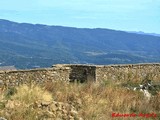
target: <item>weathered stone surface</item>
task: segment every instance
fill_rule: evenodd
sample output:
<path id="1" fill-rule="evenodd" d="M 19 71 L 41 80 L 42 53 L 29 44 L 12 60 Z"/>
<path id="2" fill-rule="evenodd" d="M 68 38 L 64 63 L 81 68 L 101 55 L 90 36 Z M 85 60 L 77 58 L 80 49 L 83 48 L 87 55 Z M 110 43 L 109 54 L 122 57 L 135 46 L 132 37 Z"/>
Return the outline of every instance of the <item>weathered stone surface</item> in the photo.
<path id="1" fill-rule="evenodd" d="M 64 71 L 62 69 L 56 68 L 45 68 L 43 69 L 39 69 L 25 70 L 9 71 L 2 72 L 1 70 L 0 75 L 0 85 L 1 87 L 3 83 L 4 84 L 8 86 L 16 86 L 22 84 L 32 83 L 34 82 L 42 84 L 43 83 L 50 81 L 58 81 L 56 80 L 65 81 L 69 81 L 69 75 L 70 71 L 69 69 Z"/>
<path id="2" fill-rule="evenodd" d="M 41 104 L 43 106 L 47 106 L 51 104 L 51 102 L 49 101 L 42 101 Z"/>
<path id="3" fill-rule="evenodd" d="M 57 109 L 58 109 L 54 103 L 49 106 L 49 110 L 53 112 L 57 111 Z"/>
<path id="4" fill-rule="evenodd" d="M 159 81 L 160 75 L 160 64 L 156 63 L 158 64 L 141 64 L 125 65 L 117 65 L 101 66 L 96 66 L 96 81 L 107 80 L 125 80 L 123 81 L 134 80 L 141 81 L 147 78 L 147 79 L 151 79 L 157 81 Z"/>
<path id="5" fill-rule="evenodd" d="M 37 101 L 28 105 L 25 104 L 20 102 L 21 101 L 15 101 L 9 100 L 7 101 L 6 101 L 4 106 L 3 111 L 5 114 L 5 116 L 9 117 L 16 112 L 15 109 L 22 107 L 20 106 L 27 107 L 28 107 L 32 109 L 36 109 L 37 113 L 37 118 L 41 119 L 45 120 L 43 119 L 50 120 L 48 119 L 54 120 L 58 119 L 63 120 L 73 119 L 73 120 L 77 119 L 81 119 L 82 118 L 78 115 L 78 111 L 76 111 L 74 107 L 71 105 L 67 103 L 53 101 L 49 102 L 43 101 Z M 69 107 L 70 109 L 67 108 Z"/>
<path id="6" fill-rule="evenodd" d="M 159 81 L 160 75 L 160 64 L 156 63 L 158 64 L 144 64 L 124 65 L 112 65 L 104 66 L 88 65 L 84 65 L 60 64 L 56 65 L 51 68 L 36 69 L 26 70 L 6 71 L 0 71 L 0 87 L 4 86 L 2 85 L 9 86 L 16 86 L 21 84 L 34 83 L 32 82 L 42 84 L 48 82 L 60 81 L 71 82 L 76 81 L 80 82 L 93 81 L 110 80 L 133 80 L 141 81 L 147 77 L 150 79 Z"/>

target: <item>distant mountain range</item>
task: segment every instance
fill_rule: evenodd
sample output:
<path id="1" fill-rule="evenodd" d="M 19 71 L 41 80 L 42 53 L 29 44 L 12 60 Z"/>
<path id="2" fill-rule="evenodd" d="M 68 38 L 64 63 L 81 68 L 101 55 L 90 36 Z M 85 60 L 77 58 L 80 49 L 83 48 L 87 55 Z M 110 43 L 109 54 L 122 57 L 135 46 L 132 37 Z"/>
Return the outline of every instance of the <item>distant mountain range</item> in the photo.
<path id="1" fill-rule="evenodd" d="M 50 26 L 38 24 L 18 23 L 0 19 L 0 66 L 14 66 L 18 68 L 22 68 L 47 67 L 52 66 L 50 65 L 59 63 L 90 64 L 120 64 L 150 62 L 160 62 L 160 37 L 151 35 L 144 34 L 130 33 L 126 32 L 107 29 L 102 29 L 98 28 L 94 29 L 65 27 L 59 26 Z"/>
<path id="2" fill-rule="evenodd" d="M 160 34 L 152 33 L 147 33 L 140 31 L 139 32 L 133 31 L 129 31 L 129 33 L 133 33 L 146 35 L 159 36 L 160 38 Z"/>

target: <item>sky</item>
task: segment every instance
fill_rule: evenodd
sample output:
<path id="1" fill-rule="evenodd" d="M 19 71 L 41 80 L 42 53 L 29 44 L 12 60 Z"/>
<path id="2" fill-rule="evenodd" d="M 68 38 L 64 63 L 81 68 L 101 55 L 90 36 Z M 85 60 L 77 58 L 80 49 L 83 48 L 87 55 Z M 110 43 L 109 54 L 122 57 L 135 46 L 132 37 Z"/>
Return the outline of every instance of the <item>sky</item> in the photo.
<path id="1" fill-rule="evenodd" d="M 118 30 L 131 31 L 141 31 L 149 33 L 156 33 L 160 34 L 160 0 L 0 0 L 0 19 L 5 19 L 22 23 L 23 22 L 28 23 L 39 24 L 56 25 L 73 27 L 84 28 L 105 28 Z"/>

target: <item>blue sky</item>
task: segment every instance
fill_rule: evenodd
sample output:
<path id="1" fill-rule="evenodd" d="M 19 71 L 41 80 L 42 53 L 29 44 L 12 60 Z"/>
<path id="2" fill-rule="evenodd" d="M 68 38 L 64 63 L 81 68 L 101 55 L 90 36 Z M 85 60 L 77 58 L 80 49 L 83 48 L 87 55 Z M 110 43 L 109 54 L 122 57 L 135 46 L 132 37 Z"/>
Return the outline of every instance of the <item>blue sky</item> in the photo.
<path id="1" fill-rule="evenodd" d="M 11 3 L 11 0 L 0 0 L 0 19 L 7 19 L 12 21 L 32 23 L 36 23 L 52 25 L 57 25 L 74 27 L 87 28 L 107 28 L 119 30 L 132 31 L 142 31 L 150 33 L 160 33 L 160 0 L 13 0 Z"/>

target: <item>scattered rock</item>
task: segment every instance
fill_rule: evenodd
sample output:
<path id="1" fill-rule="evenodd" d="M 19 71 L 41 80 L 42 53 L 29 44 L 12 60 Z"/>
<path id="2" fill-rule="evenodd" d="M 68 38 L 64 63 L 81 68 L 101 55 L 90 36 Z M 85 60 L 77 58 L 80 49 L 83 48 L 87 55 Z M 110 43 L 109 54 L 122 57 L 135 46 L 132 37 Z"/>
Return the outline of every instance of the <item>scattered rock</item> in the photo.
<path id="1" fill-rule="evenodd" d="M 160 89 L 157 88 L 160 88 L 160 85 L 156 84 L 152 84 L 154 83 L 150 80 L 144 80 L 138 87 L 126 86 L 128 87 L 125 86 L 127 89 L 136 91 L 137 90 L 141 90 L 139 91 L 143 92 L 144 96 L 148 99 L 146 100 L 150 100 L 150 99 L 152 96 L 157 94 L 158 92 L 159 90 L 160 92 Z"/>
<path id="2" fill-rule="evenodd" d="M 0 81 L 0 85 L 3 85 L 4 82 L 1 80 Z"/>
<path id="3" fill-rule="evenodd" d="M 59 120 L 57 119 L 62 120 L 73 120 L 77 119 L 78 120 L 82 120 L 80 116 L 79 118 L 78 112 L 74 106 L 73 105 L 61 102 L 57 102 L 53 101 L 52 102 L 44 101 L 36 101 L 35 103 L 28 105 L 32 109 L 36 109 L 37 111 L 37 116 L 38 120 L 39 118 L 43 120 Z M 23 103 L 21 103 L 18 101 L 16 101 L 8 100 L 6 104 L 4 109 L 4 113 L 6 113 L 5 115 L 9 118 L 12 113 L 13 115 L 15 111 L 14 109 L 23 105 L 24 107 Z M 80 100 L 79 103 L 81 103 Z"/>
<path id="4" fill-rule="evenodd" d="M 73 110 L 70 111 L 71 116 L 75 116 L 79 113 L 77 111 Z"/>
<path id="5" fill-rule="evenodd" d="M 49 106 L 49 110 L 53 112 L 57 111 L 57 109 L 58 109 L 54 103 L 53 103 Z"/>
<path id="6" fill-rule="evenodd" d="M 0 120 L 8 120 L 3 117 L 0 117 Z"/>
<path id="7" fill-rule="evenodd" d="M 48 106 L 52 103 L 49 101 L 43 101 L 41 102 L 42 108 L 43 106 L 46 107 Z"/>

